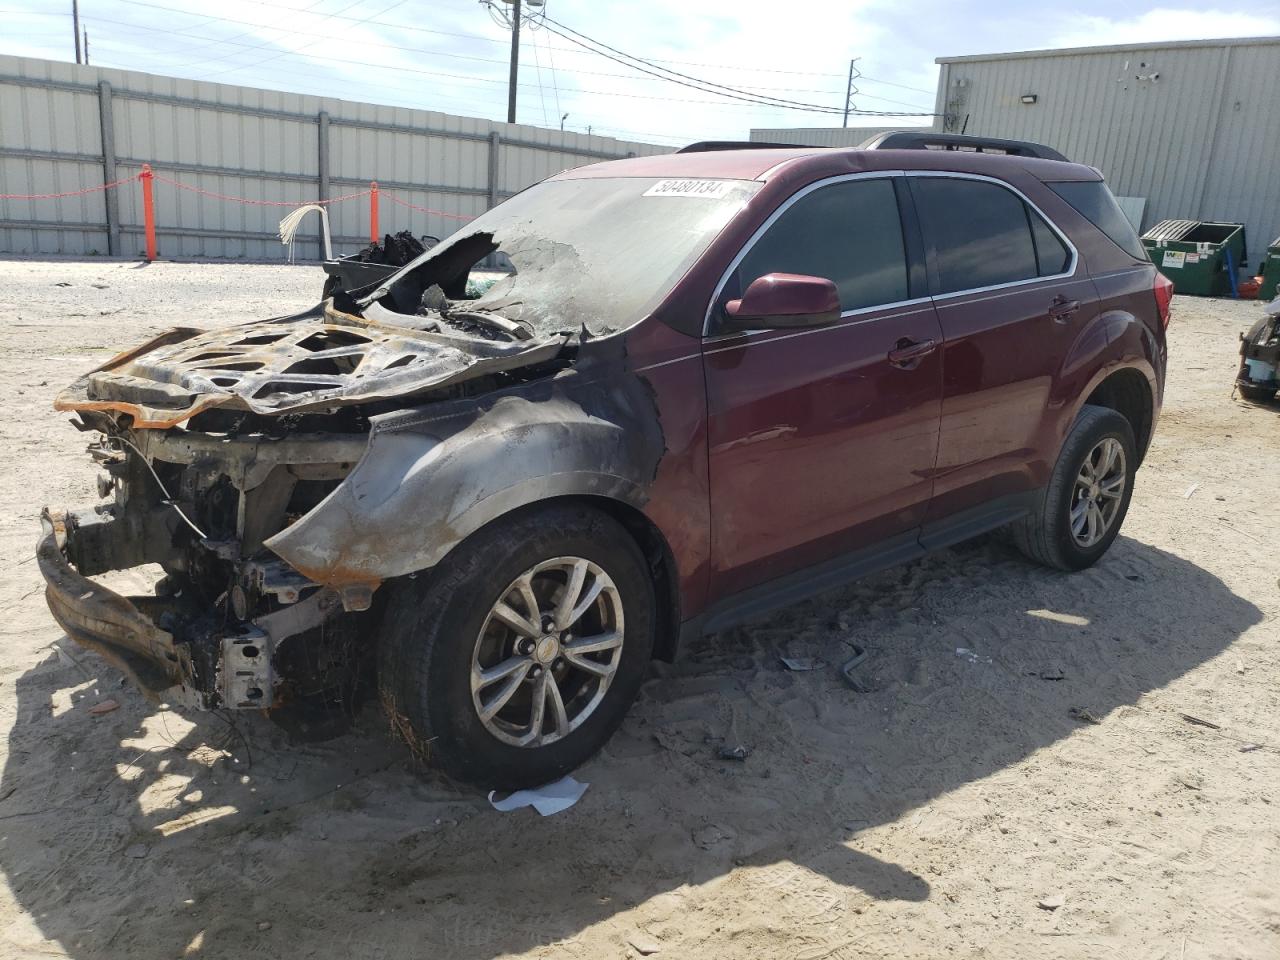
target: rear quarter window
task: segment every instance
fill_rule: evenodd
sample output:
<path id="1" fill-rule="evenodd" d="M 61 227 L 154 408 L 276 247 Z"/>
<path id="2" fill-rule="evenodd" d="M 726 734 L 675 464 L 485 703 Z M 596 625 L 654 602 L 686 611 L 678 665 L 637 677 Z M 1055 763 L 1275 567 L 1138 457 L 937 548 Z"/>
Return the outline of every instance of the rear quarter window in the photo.
<path id="1" fill-rule="evenodd" d="M 1147 255 L 1132 224 L 1124 214 L 1104 181 L 1062 181 L 1045 184 L 1101 231 L 1126 253 L 1138 259 L 1147 260 Z"/>

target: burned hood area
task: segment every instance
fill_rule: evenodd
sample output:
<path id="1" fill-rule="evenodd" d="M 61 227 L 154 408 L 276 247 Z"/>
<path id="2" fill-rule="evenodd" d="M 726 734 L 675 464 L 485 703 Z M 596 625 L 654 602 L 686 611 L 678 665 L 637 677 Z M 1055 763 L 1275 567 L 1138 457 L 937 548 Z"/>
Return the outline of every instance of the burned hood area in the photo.
<path id="1" fill-rule="evenodd" d="M 262 415 L 296 414 L 397 400 L 444 389 L 471 379 L 555 361 L 571 338 L 566 332 L 537 333 L 529 324 L 505 317 L 504 312 L 522 313 L 523 300 L 507 298 L 504 311 L 481 309 L 463 298 L 471 267 L 496 249 L 489 234 L 471 236 L 401 273 L 363 303 L 345 292 L 302 314 L 211 331 L 183 328 L 170 331 L 82 376 L 56 399 L 58 410 L 90 410 L 127 415 L 135 428 L 169 428 L 215 406 Z"/>

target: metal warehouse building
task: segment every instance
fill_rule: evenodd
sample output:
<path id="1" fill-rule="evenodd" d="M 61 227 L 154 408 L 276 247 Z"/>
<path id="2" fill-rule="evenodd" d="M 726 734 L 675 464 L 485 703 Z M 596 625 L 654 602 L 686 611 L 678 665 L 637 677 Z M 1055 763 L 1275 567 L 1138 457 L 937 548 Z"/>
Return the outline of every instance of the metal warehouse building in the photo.
<path id="1" fill-rule="evenodd" d="M 1142 228 L 1166 218 L 1245 222 L 1249 266 L 1256 267 L 1267 244 L 1280 233 L 1280 37 L 1112 46 L 942 58 L 936 109 L 944 118 L 940 126 L 948 132 L 1039 141 L 1054 147 L 1072 159 L 1101 169 L 1116 194 L 1147 199 Z"/>
<path id="2" fill-rule="evenodd" d="M 898 127 L 875 126 L 871 127 L 826 128 L 751 128 L 749 138 L 751 142 L 786 144 L 819 147 L 857 147 L 874 136 L 902 128 Z"/>

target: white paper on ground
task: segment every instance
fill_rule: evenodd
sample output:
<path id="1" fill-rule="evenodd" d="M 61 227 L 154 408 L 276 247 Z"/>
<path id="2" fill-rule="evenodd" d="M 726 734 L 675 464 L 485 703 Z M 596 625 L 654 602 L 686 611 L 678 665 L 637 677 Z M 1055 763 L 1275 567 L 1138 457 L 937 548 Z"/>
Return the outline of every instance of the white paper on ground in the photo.
<path id="1" fill-rule="evenodd" d="M 488 796 L 491 805 L 498 811 L 507 812 L 526 806 L 533 806 L 539 814 L 545 817 L 562 811 L 574 805 L 582 796 L 590 784 L 577 782 L 572 776 L 566 776 L 560 780 L 537 788 L 515 791 L 503 800 L 494 801 L 495 791 L 491 791 Z"/>

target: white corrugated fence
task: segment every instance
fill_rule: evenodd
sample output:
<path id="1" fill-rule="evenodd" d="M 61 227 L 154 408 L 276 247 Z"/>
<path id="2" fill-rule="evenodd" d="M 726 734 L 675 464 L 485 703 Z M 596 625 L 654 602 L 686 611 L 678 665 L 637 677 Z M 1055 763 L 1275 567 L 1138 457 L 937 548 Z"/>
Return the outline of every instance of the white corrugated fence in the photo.
<path id="1" fill-rule="evenodd" d="M 153 168 L 158 247 L 162 257 L 283 259 L 286 253 L 276 237 L 278 223 L 291 205 L 367 192 L 371 181 L 379 182 L 379 230 L 443 236 L 511 194 L 561 170 L 601 160 L 668 152 L 671 148 L 440 113 L 27 58 L 0 55 L 0 195 L 77 194 L 38 200 L 0 199 L 0 253 L 137 256 L 144 248 L 140 183 L 133 179 L 112 190 L 95 189 L 108 182 L 136 177 L 146 162 Z M 336 253 L 348 253 L 369 242 L 371 209 L 367 195 L 329 204 Z M 319 219 L 313 214 L 304 223 L 294 251 L 299 258 L 319 257 Z"/>

